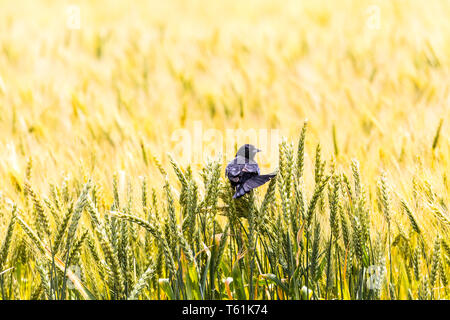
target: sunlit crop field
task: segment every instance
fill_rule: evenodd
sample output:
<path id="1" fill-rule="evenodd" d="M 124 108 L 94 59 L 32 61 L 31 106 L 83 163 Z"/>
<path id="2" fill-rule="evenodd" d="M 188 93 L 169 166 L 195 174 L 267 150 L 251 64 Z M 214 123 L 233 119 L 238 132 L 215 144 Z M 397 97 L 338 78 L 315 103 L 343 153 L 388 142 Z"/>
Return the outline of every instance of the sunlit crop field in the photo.
<path id="1" fill-rule="evenodd" d="M 450 2 L 446 0 L 344 1 L 293 0 L 89 1 L 0 0 L 0 299 L 449 299 L 450 266 L 450 126 Z M 239 200 L 232 199 L 233 192 L 224 174 L 225 167 L 243 143 L 251 143 L 264 150 L 256 157 L 262 172 L 278 171 L 276 179 Z"/>

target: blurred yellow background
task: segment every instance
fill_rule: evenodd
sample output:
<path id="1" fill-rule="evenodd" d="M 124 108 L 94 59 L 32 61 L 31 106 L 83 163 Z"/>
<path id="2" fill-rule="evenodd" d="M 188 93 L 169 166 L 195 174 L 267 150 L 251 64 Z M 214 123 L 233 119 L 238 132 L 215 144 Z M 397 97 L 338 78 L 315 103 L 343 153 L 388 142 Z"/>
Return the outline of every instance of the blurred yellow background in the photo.
<path id="1" fill-rule="evenodd" d="M 310 164 L 316 144 L 320 142 L 326 159 L 336 158 L 338 165 L 349 166 L 349 158 L 360 160 L 362 176 L 368 181 L 374 181 L 381 169 L 385 169 L 393 184 L 400 189 L 417 174 L 449 197 L 447 177 L 450 165 L 449 121 L 450 109 L 450 0 L 343 1 L 240 1 L 74 1 L 0 0 L 0 191 L 14 199 L 13 185 L 24 179 L 26 162 L 31 156 L 33 163 L 33 183 L 45 189 L 51 181 L 60 182 L 63 176 L 92 175 L 109 186 L 112 173 L 122 169 L 132 177 L 158 174 L 152 163 L 151 154 L 166 163 L 166 152 L 174 153 L 175 158 L 180 157 L 179 142 L 174 135 L 180 128 L 192 132 L 200 122 L 203 130 L 214 129 L 225 137 L 226 130 L 279 130 L 280 135 L 296 141 L 304 119 L 309 119 L 309 137 L 307 143 Z M 274 169 L 277 160 L 276 146 L 271 145 L 259 158 L 264 172 Z M 257 142 L 223 139 L 223 151 L 231 145 Z M 437 146 L 432 147 L 441 118 L 443 122 Z M 203 153 L 209 153 L 208 141 L 192 141 L 203 146 Z M 75 28 L 77 16 L 74 6 L 79 9 L 79 29 Z M 227 152 L 225 162 L 234 156 Z M 333 127 L 335 132 L 336 149 L 333 143 Z M 184 167 L 188 161 L 180 161 Z"/>

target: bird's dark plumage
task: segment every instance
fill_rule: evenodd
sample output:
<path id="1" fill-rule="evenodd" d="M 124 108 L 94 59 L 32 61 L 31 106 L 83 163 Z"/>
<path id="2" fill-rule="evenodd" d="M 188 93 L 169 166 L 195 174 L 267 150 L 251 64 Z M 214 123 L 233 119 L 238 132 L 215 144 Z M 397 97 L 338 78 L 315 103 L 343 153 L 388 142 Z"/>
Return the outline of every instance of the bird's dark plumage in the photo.
<path id="1" fill-rule="evenodd" d="M 277 174 L 271 174 L 261 175 L 259 167 L 254 158 L 255 156 L 260 150 L 250 144 L 244 144 L 238 151 L 235 158 L 227 165 L 225 172 L 231 184 L 236 189 L 233 198 L 237 198 L 241 197 L 252 190 L 264 184 L 275 176 Z"/>

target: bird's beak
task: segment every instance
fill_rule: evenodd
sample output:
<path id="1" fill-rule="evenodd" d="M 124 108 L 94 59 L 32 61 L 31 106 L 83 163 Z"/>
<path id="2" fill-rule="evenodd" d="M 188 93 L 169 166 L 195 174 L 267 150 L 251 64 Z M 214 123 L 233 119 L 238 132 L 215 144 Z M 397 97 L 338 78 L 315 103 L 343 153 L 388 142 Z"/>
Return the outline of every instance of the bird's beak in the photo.
<path id="1" fill-rule="evenodd" d="M 260 149 L 255 150 L 258 152 L 259 152 L 263 151 Z"/>

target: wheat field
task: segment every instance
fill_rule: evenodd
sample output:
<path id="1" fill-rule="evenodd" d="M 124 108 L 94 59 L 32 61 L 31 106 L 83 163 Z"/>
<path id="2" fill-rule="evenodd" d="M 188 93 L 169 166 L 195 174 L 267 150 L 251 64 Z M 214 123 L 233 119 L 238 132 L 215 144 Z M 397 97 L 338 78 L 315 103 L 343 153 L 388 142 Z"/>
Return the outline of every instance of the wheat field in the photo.
<path id="1" fill-rule="evenodd" d="M 450 266 L 450 137 L 450 2 L 446 0 L 339 1 L 311 0 L 245 0 L 99 1 L 0 0 L 0 299 L 305 299 L 449 299 Z M 250 142 L 264 150 L 257 158 L 262 172 L 278 171 L 276 179 L 237 201 L 224 174 L 226 163 L 233 158 L 238 146 Z"/>

